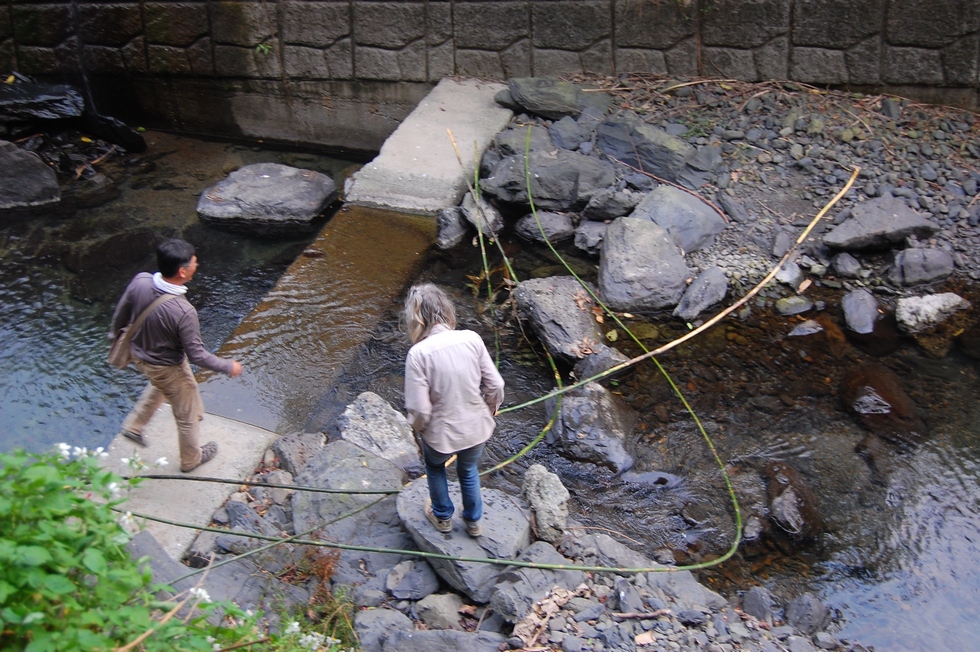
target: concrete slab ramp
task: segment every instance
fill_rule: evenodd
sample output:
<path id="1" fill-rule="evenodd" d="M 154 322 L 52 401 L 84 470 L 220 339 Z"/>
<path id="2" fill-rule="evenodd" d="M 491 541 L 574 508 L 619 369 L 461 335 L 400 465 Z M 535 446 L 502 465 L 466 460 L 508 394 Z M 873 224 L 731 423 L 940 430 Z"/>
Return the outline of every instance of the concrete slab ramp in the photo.
<path id="1" fill-rule="evenodd" d="M 467 188 L 466 180 L 472 180 L 474 167 L 496 134 L 507 125 L 513 113 L 493 101 L 494 95 L 507 87 L 503 84 L 473 80 L 447 79 L 441 81 L 386 141 L 377 157 L 354 175 L 345 188 L 345 201 L 350 204 L 380 207 L 410 213 L 433 215 L 445 208 L 458 205 Z M 447 129 L 451 131 L 458 147 L 462 163 L 461 167 Z"/>
<path id="2" fill-rule="evenodd" d="M 170 406 L 165 404 L 151 420 L 144 432 L 149 444 L 145 449 L 119 436 L 110 444 L 104 466 L 120 475 L 133 475 L 134 471 L 123 459 L 132 459 L 136 456 L 151 466 L 135 474 L 168 474 L 225 478 L 244 478 L 250 475 L 261 460 L 265 451 L 277 437 L 276 433 L 212 414 L 206 414 L 201 429 L 201 444 L 214 440 L 220 445 L 216 458 L 187 474 L 180 474 L 177 452 L 177 432 Z M 208 525 L 212 515 L 238 487 L 234 485 L 176 480 L 146 480 L 129 495 L 123 509 L 180 522 Z M 146 529 L 173 559 L 179 560 L 199 531 L 146 520 Z M 163 468 L 153 468 L 154 462 L 164 456 L 169 463 Z"/>

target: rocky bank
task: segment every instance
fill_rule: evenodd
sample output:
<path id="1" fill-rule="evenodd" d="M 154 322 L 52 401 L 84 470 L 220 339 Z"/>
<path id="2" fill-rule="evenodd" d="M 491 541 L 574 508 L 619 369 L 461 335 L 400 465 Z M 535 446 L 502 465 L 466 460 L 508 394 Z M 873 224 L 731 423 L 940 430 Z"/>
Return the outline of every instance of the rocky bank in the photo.
<path id="1" fill-rule="evenodd" d="M 942 357 L 955 345 L 968 354 L 977 351 L 974 309 L 961 290 L 980 275 L 977 146 L 973 114 L 886 97 L 856 96 L 787 84 L 758 84 L 626 76 L 614 79 L 581 79 L 579 86 L 553 80 L 514 80 L 503 101 L 519 113 L 481 163 L 482 206 L 470 199 L 440 216 L 440 245 L 450 252 L 476 230 L 512 229 L 530 242 L 564 239 L 595 261 L 594 290 L 615 311 L 692 327 L 753 287 L 790 248 L 801 231 L 859 166 L 859 179 L 752 304 L 735 315 L 745 323 L 761 310 L 784 318 L 791 342 L 802 342 L 798 358 L 830 356 L 845 346 L 882 358 L 910 338 L 930 356 Z M 346 551 L 334 558 L 329 589 L 348 591 L 358 606 L 356 624 L 364 650 L 448 649 L 677 650 L 767 650 L 862 649 L 857 643 L 835 640 L 829 611 L 809 594 L 779 601 L 759 586 L 726 600 L 684 571 L 627 573 L 532 570 L 449 560 L 425 560 L 405 552 Z M 423 490 L 407 424 L 379 398 L 363 394 L 342 418 L 340 439 L 327 443 L 321 433 L 288 435 L 276 443 L 257 479 L 346 490 L 371 488 L 401 491 L 397 497 L 294 492 L 280 488 L 257 488 L 236 495 L 214 519 L 234 530 L 296 533 L 318 526 L 321 539 L 406 551 L 420 550 L 457 556 L 654 569 L 693 553 L 675 548 L 653 559 L 568 520 L 563 482 L 543 466 L 527 470 L 521 497 L 487 489 L 488 515 L 483 538 L 470 539 L 460 524 L 447 536 L 437 534 L 420 515 Z M 631 483 L 670 487 L 679 480 L 650 467 L 650 454 L 634 445 L 639 413 L 598 382 L 567 396 L 550 442 L 559 455 L 605 470 Z M 561 274 L 525 280 L 512 294 L 520 315 L 565 369 L 586 378 L 628 358 L 596 316 L 602 312 L 572 279 Z M 785 462 L 744 458 L 731 462 L 745 514 L 743 554 L 769 546 L 810 546 L 825 527 L 808 474 Z M 857 446 L 873 473 L 889 447 L 912 446 L 929 433 L 900 377 L 887 366 L 864 362 L 847 370 L 834 394 L 869 436 Z M 323 583 L 280 581 L 313 554 L 299 547 L 213 569 L 211 594 L 267 607 L 286 597 L 300 605 Z M 830 392 L 805 382 L 799 394 L 773 389 L 735 395 L 764 414 L 774 414 L 806 396 Z M 190 560 L 241 552 L 255 543 L 230 535 L 204 535 Z M 532 193 L 539 214 L 529 217 L 523 155 L 529 149 Z M 707 368 L 689 386 L 716 382 Z M 672 415 L 656 410 L 659 421 L 669 425 Z M 253 564 L 271 573 L 258 580 Z M 361 507 L 352 518 L 333 519 Z M 721 538 L 707 548 L 725 549 Z"/>

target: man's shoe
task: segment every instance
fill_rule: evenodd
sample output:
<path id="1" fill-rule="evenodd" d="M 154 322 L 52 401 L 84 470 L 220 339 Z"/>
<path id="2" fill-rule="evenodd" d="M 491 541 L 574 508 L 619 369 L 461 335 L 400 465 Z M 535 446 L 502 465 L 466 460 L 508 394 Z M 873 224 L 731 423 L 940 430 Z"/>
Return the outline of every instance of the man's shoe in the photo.
<path id="1" fill-rule="evenodd" d="M 214 441 L 210 441 L 201 447 L 201 461 L 197 466 L 190 468 L 181 468 L 181 472 L 187 473 L 197 468 L 197 467 L 210 461 L 217 455 L 218 449 L 218 444 Z"/>
<path id="2" fill-rule="evenodd" d="M 482 527 L 479 521 L 466 521 L 464 520 L 466 527 L 467 532 L 469 536 L 476 538 L 482 536 Z"/>
<path id="3" fill-rule="evenodd" d="M 452 530 L 452 523 L 451 519 L 439 519 L 432 511 L 431 500 L 427 498 L 424 508 L 424 513 L 426 517 L 439 533 L 450 533 Z"/>
<path id="4" fill-rule="evenodd" d="M 143 447 L 147 447 L 148 443 L 146 439 L 142 433 L 137 433 L 126 429 L 122 429 L 119 434 Z"/>

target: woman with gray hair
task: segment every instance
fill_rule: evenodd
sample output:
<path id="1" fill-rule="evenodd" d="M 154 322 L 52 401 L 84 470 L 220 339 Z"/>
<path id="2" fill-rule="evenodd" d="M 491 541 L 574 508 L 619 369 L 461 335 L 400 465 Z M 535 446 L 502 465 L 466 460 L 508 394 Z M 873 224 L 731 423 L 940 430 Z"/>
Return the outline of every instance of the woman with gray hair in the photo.
<path id="1" fill-rule="evenodd" d="M 476 538 L 481 535 L 482 502 L 478 466 L 485 444 L 495 429 L 494 415 L 504 398 L 504 382 L 494 365 L 481 337 L 471 330 L 455 330 L 457 322 L 454 306 L 448 296 L 435 285 L 426 283 L 411 287 L 405 302 L 401 320 L 412 344 L 405 363 L 405 402 L 409 423 L 421 436 L 429 493 L 424 509 L 427 518 L 440 533 L 452 532 L 452 518 L 455 508 L 449 496 L 445 464 L 455 454 L 457 458 L 457 471 L 463 502 L 463 518 L 468 534 Z"/>

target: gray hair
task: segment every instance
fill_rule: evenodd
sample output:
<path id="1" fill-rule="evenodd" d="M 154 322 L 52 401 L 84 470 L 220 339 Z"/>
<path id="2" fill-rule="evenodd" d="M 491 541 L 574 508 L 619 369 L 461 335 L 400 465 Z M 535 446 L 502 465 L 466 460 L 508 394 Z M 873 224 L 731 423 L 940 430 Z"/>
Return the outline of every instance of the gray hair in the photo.
<path id="1" fill-rule="evenodd" d="M 443 324 L 451 329 L 455 329 L 457 321 L 454 305 L 445 292 L 433 284 L 424 282 L 409 289 L 401 316 L 401 325 L 413 345 L 425 338 L 436 324 Z"/>

